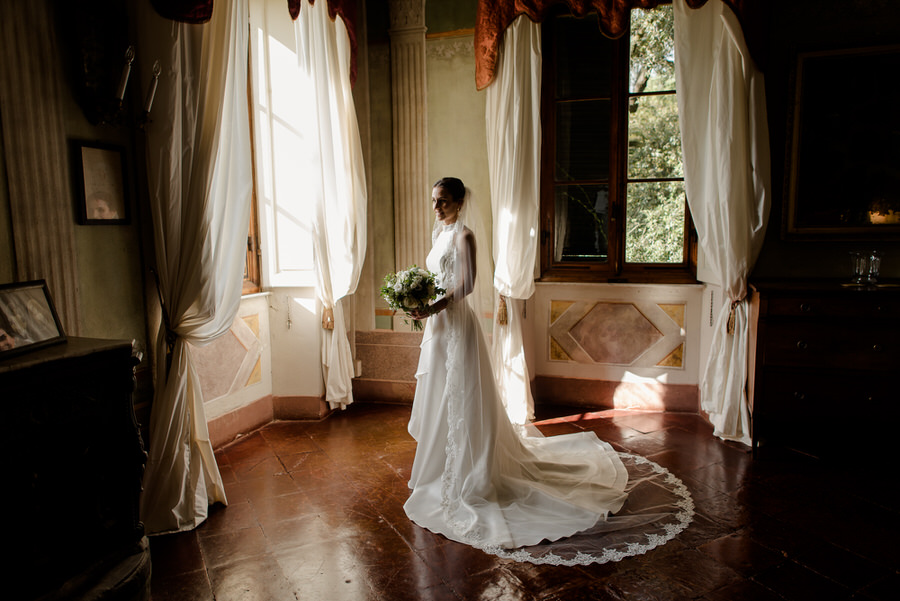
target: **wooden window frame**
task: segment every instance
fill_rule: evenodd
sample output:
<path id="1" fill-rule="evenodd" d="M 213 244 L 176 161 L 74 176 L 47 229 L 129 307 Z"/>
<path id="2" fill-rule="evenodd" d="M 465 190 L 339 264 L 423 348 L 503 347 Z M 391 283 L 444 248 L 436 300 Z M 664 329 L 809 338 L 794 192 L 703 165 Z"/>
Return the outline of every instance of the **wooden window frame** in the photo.
<path id="1" fill-rule="evenodd" d="M 555 178 L 556 131 L 555 56 L 555 39 L 544 30 L 542 39 L 544 62 L 542 71 L 541 110 L 542 136 L 541 161 L 541 276 L 538 281 L 556 282 L 585 282 L 691 284 L 696 283 L 697 237 L 688 206 L 685 201 L 685 244 L 682 264 L 625 263 L 625 226 L 627 187 L 628 182 L 663 181 L 669 178 L 649 179 L 627 177 L 628 144 L 628 124 L 630 25 L 628 32 L 612 42 L 612 76 L 610 144 L 610 169 L 608 182 L 581 180 L 573 183 L 586 184 L 608 183 L 609 189 L 608 261 L 604 263 L 594 262 L 554 261 L 555 184 L 568 183 Z M 639 96 L 655 95 L 651 92 Z"/>
<path id="2" fill-rule="evenodd" d="M 258 210 L 255 144 L 251 142 L 251 171 L 252 177 L 250 214 L 249 219 L 245 266 L 242 287 L 242 296 L 261 292 L 261 257 Z M 253 103 L 251 81 L 248 75 L 247 82 L 248 107 L 252 108 L 248 111 L 249 119 L 250 140 L 254 141 Z M 252 65 L 248 55 L 248 74 L 251 72 Z"/>

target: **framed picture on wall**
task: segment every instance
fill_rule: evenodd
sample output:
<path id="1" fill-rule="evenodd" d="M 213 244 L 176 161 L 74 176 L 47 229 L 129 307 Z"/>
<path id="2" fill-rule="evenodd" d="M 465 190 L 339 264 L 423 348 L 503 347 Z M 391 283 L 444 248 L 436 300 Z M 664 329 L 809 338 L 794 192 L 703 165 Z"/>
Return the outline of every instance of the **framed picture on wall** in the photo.
<path id="1" fill-rule="evenodd" d="M 44 279 L 28 282 L 4 284 L 0 285 L 0 359 L 38 349 L 46 346 L 66 342 L 66 337 L 52 301 L 48 288 Z"/>
<path id="2" fill-rule="evenodd" d="M 129 204 L 128 199 L 124 148 L 118 146 L 86 141 L 73 141 L 72 146 L 74 181 L 75 181 L 78 224 L 84 225 L 113 225 L 129 223 Z"/>
<path id="3" fill-rule="evenodd" d="M 900 238 L 900 110 L 900 86 L 893 74 L 900 72 L 900 45 L 888 46 L 806 52 L 798 53 L 794 71 L 793 105 L 789 123 L 783 232 L 788 239 L 833 239 L 856 240 Z"/>

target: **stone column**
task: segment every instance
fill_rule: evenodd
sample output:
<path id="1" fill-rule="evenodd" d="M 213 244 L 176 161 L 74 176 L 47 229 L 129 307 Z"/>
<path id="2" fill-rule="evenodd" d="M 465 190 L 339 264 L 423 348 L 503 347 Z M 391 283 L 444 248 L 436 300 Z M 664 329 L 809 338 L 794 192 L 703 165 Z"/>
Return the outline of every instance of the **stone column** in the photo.
<path id="1" fill-rule="evenodd" d="M 427 179 L 427 111 L 426 92 L 424 0 L 390 0 L 389 7 L 391 27 L 390 35 L 393 124 L 394 237 L 396 269 L 404 269 L 415 263 L 422 266 L 431 244 L 433 217 L 430 202 L 431 186 Z"/>

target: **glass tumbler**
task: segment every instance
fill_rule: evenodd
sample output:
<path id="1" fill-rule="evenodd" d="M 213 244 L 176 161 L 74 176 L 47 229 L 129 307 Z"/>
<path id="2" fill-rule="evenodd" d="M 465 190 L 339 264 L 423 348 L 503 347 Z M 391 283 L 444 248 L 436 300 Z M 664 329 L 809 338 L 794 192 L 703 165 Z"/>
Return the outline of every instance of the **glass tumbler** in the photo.
<path id="1" fill-rule="evenodd" d="M 877 284 L 877 280 L 879 276 L 881 261 L 881 253 L 877 251 L 873 251 L 869 254 L 868 261 L 868 271 L 867 280 L 868 284 L 873 285 Z"/>
<path id="2" fill-rule="evenodd" d="M 851 283 L 860 285 L 866 283 L 867 279 L 867 275 L 868 265 L 867 261 L 868 257 L 865 253 L 858 251 L 850 251 L 850 262 L 852 278 Z"/>

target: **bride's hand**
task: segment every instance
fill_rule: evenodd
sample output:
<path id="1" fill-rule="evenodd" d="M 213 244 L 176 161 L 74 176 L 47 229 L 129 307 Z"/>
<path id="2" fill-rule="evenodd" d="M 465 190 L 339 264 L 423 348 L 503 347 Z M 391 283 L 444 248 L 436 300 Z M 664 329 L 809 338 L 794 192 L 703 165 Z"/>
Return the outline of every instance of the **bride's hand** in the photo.
<path id="1" fill-rule="evenodd" d="M 432 311 L 429 311 L 429 308 L 419 310 L 419 309 L 410 310 L 408 315 L 414 319 L 419 320 L 424 319 L 428 317 L 432 314 Z"/>
<path id="2" fill-rule="evenodd" d="M 434 315 L 447 308 L 450 301 L 449 297 L 446 296 L 421 309 L 410 310 L 408 313 L 411 317 L 417 320 L 425 319 L 430 316 Z"/>

